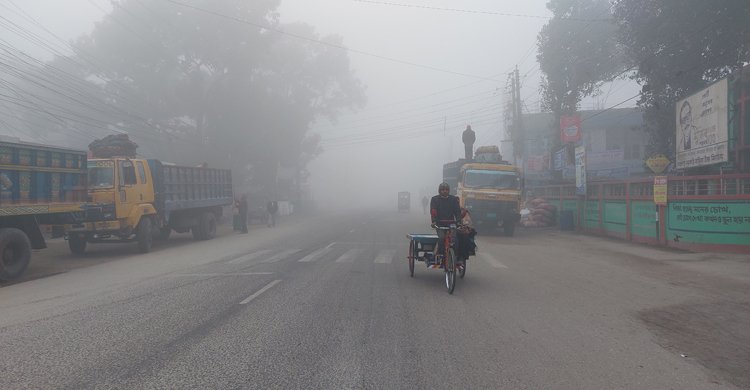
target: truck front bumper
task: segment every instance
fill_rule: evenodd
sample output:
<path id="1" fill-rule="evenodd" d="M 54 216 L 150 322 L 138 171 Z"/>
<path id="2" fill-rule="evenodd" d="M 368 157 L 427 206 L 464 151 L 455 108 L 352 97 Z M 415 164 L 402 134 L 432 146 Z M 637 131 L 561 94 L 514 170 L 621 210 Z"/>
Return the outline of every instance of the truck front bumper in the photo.
<path id="1" fill-rule="evenodd" d="M 120 221 L 107 221 L 87 222 L 76 224 L 66 225 L 66 233 L 70 235 L 71 234 L 109 232 L 116 232 L 120 230 L 121 226 Z"/>

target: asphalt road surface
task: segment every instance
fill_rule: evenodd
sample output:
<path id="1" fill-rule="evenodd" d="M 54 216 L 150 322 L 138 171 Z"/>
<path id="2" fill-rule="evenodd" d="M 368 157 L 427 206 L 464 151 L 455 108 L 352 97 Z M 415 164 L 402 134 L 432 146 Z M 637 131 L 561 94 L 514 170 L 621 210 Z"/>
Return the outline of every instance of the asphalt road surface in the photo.
<path id="1" fill-rule="evenodd" d="M 149 254 L 137 255 L 131 245 L 94 246 L 84 260 L 86 266 L 0 288 L 0 388 L 104 388 L 459 389 L 705 389 L 750 388 L 750 260 L 745 256 L 675 252 L 550 229 L 519 229 L 513 238 L 489 235 L 478 237 L 479 253 L 469 260 L 466 278 L 459 280 L 453 296 L 446 293 L 442 271 L 427 269 L 419 262 L 413 279 L 408 273 L 406 232 L 430 232 L 425 217 L 419 213 L 355 212 L 282 220 L 277 228 L 254 227 L 248 235 L 227 233 L 209 242 L 191 242 L 188 235 L 178 235 Z M 73 261 L 66 252 L 45 255 L 61 262 Z"/>

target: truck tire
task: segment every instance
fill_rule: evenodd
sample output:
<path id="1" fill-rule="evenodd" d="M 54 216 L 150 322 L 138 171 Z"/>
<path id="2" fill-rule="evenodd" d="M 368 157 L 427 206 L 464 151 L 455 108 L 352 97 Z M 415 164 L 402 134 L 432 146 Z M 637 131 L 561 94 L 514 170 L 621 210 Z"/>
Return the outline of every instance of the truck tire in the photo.
<path id="1" fill-rule="evenodd" d="M 144 215 L 139 223 L 137 228 L 136 235 L 136 240 L 138 244 L 138 248 L 141 253 L 148 253 L 151 248 L 153 240 L 153 236 L 151 219 Z"/>
<path id="2" fill-rule="evenodd" d="M 87 242 L 85 238 L 81 238 L 76 235 L 72 235 L 68 237 L 68 245 L 71 253 L 76 255 L 80 255 L 85 253 Z"/>
<path id="3" fill-rule="evenodd" d="M 31 246 L 29 238 L 24 232 L 19 229 L 13 228 L 0 228 L 0 261 L 0 281 L 9 281 L 19 277 L 27 269 L 31 256 Z"/>
<path id="4" fill-rule="evenodd" d="M 191 228 L 191 232 L 194 240 L 203 240 L 203 231 L 200 225 L 196 225 Z"/>
<path id="5" fill-rule="evenodd" d="M 215 237 L 216 231 L 216 218 L 214 214 L 210 212 L 206 212 L 201 214 L 199 218 L 198 225 L 193 227 L 192 230 L 193 236 L 195 240 L 208 240 Z"/>
<path id="6" fill-rule="evenodd" d="M 210 212 L 207 212 L 202 215 L 201 224 L 204 225 L 204 233 L 205 231 L 204 239 L 207 240 L 213 239 L 216 235 L 217 226 L 216 217 L 214 213 Z"/>
<path id="7" fill-rule="evenodd" d="M 169 226 L 165 226 L 161 228 L 160 229 L 158 239 L 161 241 L 167 241 L 169 238 L 171 234 L 172 230 Z"/>

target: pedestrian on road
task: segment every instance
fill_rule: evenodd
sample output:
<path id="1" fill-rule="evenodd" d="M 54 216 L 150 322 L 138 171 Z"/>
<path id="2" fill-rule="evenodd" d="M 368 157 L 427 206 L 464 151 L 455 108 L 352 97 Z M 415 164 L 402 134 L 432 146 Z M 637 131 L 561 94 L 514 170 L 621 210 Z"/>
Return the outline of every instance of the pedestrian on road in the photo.
<path id="1" fill-rule="evenodd" d="M 239 230 L 244 234 L 248 233 L 247 219 L 248 213 L 248 206 L 247 195 L 243 194 L 240 200 L 238 207 L 239 226 Z"/>
<path id="2" fill-rule="evenodd" d="M 268 227 L 275 227 L 276 223 L 276 215 L 278 211 L 278 205 L 277 201 L 273 200 L 271 200 L 267 203 L 266 207 L 268 216 Z"/>
<path id="3" fill-rule="evenodd" d="M 240 225 L 239 208 L 239 204 L 240 202 L 238 198 L 235 198 L 232 206 L 233 224 L 233 231 L 240 231 L 241 229 Z"/>
<path id="4" fill-rule="evenodd" d="M 423 210 L 423 214 L 426 214 L 429 204 L 429 200 L 427 196 L 426 195 L 421 199 Z"/>

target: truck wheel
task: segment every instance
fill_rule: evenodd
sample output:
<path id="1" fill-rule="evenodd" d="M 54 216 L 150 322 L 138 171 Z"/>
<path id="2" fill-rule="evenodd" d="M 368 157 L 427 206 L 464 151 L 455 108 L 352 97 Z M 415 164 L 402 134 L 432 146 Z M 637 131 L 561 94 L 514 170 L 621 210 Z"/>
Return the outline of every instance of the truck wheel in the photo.
<path id="1" fill-rule="evenodd" d="M 31 256 L 31 245 L 29 239 L 25 233 L 19 229 L 13 228 L 2 228 L 0 231 L 0 266 L 0 281 L 9 281 L 21 276 L 28 266 Z"/>
<path id="2" fill-rule="evenodd" d="M 162 241 L 167 241 L 169 238 L 171 234 L 172 230 L 170 227 L 166 226 L 161 228 L 160 229 L 158 239 Z"/>
<path id="3" fill-rule="evenodd" d="M 214 237 L 216 233 L 216 219 L 214 214 L 210 212 L 206 212 L 201 214 L 199 218 L 198 225 L 192 228 L 193 236 L 195 240 L 208 240 Z"/>
<path id="4" fill-rule="evenodd" d="M 141 253 L 148 253 L 151 248 L 153 240 L 152 231 L 152 225 L 150 217 L 143 217 L 139 223 L 137 228 L 136 235 L 136 239 L 138 244 L 138 248 Z"/>
<path id="5" fill-rule="evenodd" d="M 503 225 L 503 229 L 504 235 L 508 237 L 512 237 L 514 235 L 515 223 L 511 222 L 505 222 Z"/>
<path id="6" fill-rule="evenodd" d="M 80 255 L 84 253 L 87 245 L 87 241 L 83 238 L 76 235 L 72 235 L 68 237 L 68 245 L 70 250 L 72 254 Z"/>
<path id="7" fill-rule="evenodd" d="M 200 224 L 195 226 L 191 227 L 191 232 L 194 240 L 203 240 L 204 235 L 203 234 L 203 230 Z"/>
<path id="8" fill-rule="evenodd" d="M 216 218 L 215 213 L 207 212 L 202 215 L 201 219 L 201 223 L 204 227 L 204 239 L 207 240 L 215 238 L 217 227 Z"/>

